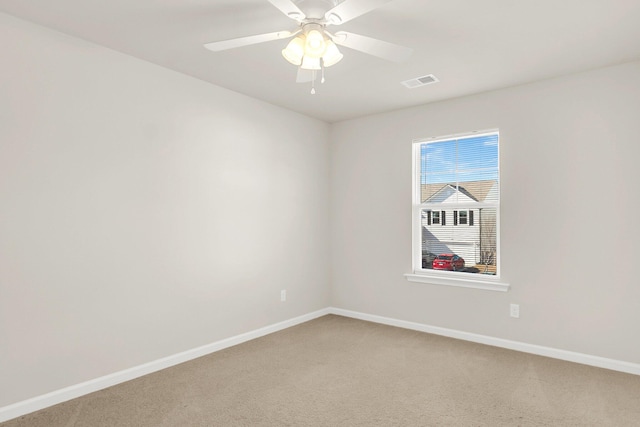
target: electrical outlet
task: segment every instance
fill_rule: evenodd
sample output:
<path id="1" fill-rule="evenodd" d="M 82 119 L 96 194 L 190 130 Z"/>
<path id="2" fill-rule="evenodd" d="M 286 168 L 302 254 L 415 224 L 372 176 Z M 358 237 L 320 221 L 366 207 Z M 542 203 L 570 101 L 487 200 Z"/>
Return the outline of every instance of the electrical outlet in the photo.
<path id="1" fill-rule="evenodd" d="M 286 294 L 286 290 L 281 290 L 280 296 L 281 302 L 285 302 L 286 300 L 287 295 Z"/>
<path id="2" fill-rule="evenodd" d="M 520 308 L 518 304 L 510 304 L 510 316 L 515 318 L 519 318 L 520 312 Z"/>

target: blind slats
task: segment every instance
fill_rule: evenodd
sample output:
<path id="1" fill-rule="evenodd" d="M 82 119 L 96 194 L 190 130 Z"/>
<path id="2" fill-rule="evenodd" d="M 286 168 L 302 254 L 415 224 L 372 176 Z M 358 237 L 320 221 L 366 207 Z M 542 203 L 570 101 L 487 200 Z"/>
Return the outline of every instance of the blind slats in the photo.
<path id="1" fill-rule="evenodd" d="M 499 136 L 497 131 L 478 135 L 468 135 L 420 142 L 415 154 L 420 156 L 416 161 L 419 166 L 416 177 L 418 187 L 416 203 L 420 205 L 421 217 L 423 268 L 432 268 L 431 260 L 425 260 L 423 255 L 455 254 L 463 258 L 466 266 L 462 269 L 456 268 L 456 272 L 492 274 L 497 273 L 499 190 Z"/>

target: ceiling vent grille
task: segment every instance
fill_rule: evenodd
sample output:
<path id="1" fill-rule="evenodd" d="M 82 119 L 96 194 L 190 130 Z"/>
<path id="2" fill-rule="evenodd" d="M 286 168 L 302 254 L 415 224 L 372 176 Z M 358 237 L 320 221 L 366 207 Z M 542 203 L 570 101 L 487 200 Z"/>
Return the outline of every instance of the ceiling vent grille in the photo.
<path id="1" fill-rule="evenodd" d="M 410 89 L 434 83 L 439 82 L 439 79 L 432 74 L 424 76 L 415 78 L 401 82 L 403 83 L 401 84 Z"/>

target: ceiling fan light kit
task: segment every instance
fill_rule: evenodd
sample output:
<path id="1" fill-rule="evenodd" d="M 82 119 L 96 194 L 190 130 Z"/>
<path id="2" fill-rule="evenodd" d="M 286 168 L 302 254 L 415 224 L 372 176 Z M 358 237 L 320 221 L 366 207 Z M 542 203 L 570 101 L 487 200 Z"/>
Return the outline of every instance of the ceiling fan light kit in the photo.
<path id="1" fill-rule="evenodd" d="M 368 37 L 342 31 L 333 36 L 324 29 L 329 25 L 339 25 L 364 14 L 393 0 L 345 0 L 340 2 L 323 0 L 267 0 L 274 6 L 290 18 L 298 22 L 298 28 L 294 31 L 283 31 L 209 43 L 204 45 L 208 50 L 218 51 L 291 37 L 294 37 L 282 51 L 283 58 L 299 68 L 298 75 L 305 70 L 311 72 L 312 94 L 315 93 L 315 82 L 318 70 L 322 71 L 322 82 L 324 82 L 324 68 L 332 66 L 339 62 L 344 56 L 336 45 L 340 45 L 398 63 L 408 58 L 412 51 L 411 49 Z M 296 3 L 305 3 L 310 6 L 308 15 L 299 9 Z M 322 7 L 327 5 L 334 6 L 327 11 Z M 310 81 L 298 78 L 297 81 Z"/>
<path id="2" fill-rule="evenodd" d="M 314 24 L 310 23 L 303 26 L 303 34 L 297 36 L 289 42 L 286 48 L 282 50 L 282 54 L 285 59 L 292 64 L 308 70 L 319 70 L 323 67 L 329 67 L 336 64 L 343 58 L 343 54 L 339 50 L 336 45 L 325 33 L 323 27 L 319 24 Z"/>

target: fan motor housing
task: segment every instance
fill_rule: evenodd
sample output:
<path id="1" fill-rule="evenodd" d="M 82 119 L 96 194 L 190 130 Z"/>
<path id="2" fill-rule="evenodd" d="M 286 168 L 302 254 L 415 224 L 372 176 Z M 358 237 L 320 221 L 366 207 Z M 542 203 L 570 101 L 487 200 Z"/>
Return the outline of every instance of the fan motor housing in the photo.
<path id="1" fill-rule="evenodd" d="M 319 21 L 324 20 L 324 16 L 327 11 L 338 5 L 342 1 L 330 0 L 296 0 L 294 2 L 305 15 L 308 20 L 314 20 Z"/>

